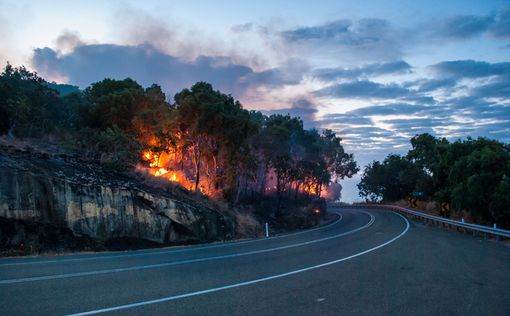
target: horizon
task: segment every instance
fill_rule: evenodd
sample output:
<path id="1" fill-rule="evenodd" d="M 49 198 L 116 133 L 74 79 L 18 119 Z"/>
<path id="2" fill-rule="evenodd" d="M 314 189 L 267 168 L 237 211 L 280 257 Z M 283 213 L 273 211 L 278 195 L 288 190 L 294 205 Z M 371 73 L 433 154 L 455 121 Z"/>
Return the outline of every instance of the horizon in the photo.
<path id="1" fill-rule="evenodd" d="M 168 97 L 197 81 L 206 81 L 222 92 L 232 94 L 246 109 L 300 116 L 307 128 L 330 128 L 342 137 L 346 151 L 352 152 L 361 167 L 374 160 L 381 160 L 389 154 L 404 154 L 410 147 L 409 139 L 417 134 L 427 133 L 450 140 L 485 137 L 508 143 L 510 139 L 510 60 L 510 6 L 504 1 L 469 2 L 455 1 L 444 3 L 389 1 L 383 5 L 375 1 L 367 1 L 362 4 L 352 1 L 324 3 L 320 6 L 302 3 L 290 5 L 282 1 L 267 2 L 262 5 L 221 2 L 165 3 L 108 2 L 92 1 L 69 4 L 59 0 L 46 4 L 25 1 L 0 1 L 0 63 L 4 66 L 8 60 L 13 66 L 24 65 L 49 81 L 76 85 L 82 88 L 108 77 L 119 79 L 130 77 L 145 86 L 155 83 L 161 85 Z M 361 176 L 361 171 L 353 178 L 342 181 L 342 201 L 352 202 L 360 199 L 355 186 Z"/>

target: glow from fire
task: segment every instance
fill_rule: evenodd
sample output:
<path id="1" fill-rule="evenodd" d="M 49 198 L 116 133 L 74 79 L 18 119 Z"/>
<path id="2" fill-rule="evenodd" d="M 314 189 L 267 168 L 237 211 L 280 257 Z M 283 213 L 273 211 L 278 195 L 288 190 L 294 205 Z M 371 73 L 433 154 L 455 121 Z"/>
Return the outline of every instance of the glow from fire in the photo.
<path id="1" fill-rule="evenodd" d="M 156 177 L 160 177 L 172 182 L 180 185 L 190 191 L 194 189 L 194 184 L 193 180 L 188 177 L 185 171 L 178 168 L 179 164 L 175 156 L 165 153 L 154 154 L 151 150 L 147 150 L 142 153 L 142 158 L 149 166 L 149 168 L 143 168 L 147 171 L 152 175 Z M 206 195 L 206 193 L 202 186 L 198 187 L 202 193 Z"/>
<path id="2" fill-rule="evenodd" d="M 166 179 L 181 186 L 190 191 L 195 191 L 195 175 L 192 165 L 190 166 L 189 160 L 184 160 L 180 153 L 176 153 L 170 151 L 154 152 L 150 150 L 142 151 L 142 160 L 145 161 L 145 167 L 141 167 L 153 176 Z M 293 183 L 285 187 L 284 192 L 289 195 L 299 193 L 311 196 L 318 196 L 319 190 L 322 197 L 335 199 L 333 192 L 329 192 L 331 188 L 326 185 L 319 186 L 316 180 L 310 178 L 305 181 L 298 183 Z M 221 197 L 221 191 L 217 186 L 214 180 L 214 169 L 210 168 L 204 168 L 200 175 L 200 182 L 198 188 L 201 193 L 210 197 Z M 271 168 L 268 173 L 268 181 L 266 184 L 266 192 L 272 194 L 277 193 L 277 187 L 275 182 L 276 176 Z"/>
<path id="3" fill-rule="evenodd" d="M 145 152 L 144 151 L 143 156 L 144 160 L 148 162 L 150 168 L 148 172 L 157 177 L 163 177 L 173 182 L 179 182 L 179 178 L 176 171 L 170 170 L 162 166 L 165 165 L 159 161 L 161 161 L 161 157 L 157 157 L 149 150 Z"/>
<path id="4" fill-rule="evenodd" d="M 169 171 L 164 168 L 159 168 L 155 173 L 154 175 L 157 176 L 162 176 L 168 173 L 168 172 Z"/>

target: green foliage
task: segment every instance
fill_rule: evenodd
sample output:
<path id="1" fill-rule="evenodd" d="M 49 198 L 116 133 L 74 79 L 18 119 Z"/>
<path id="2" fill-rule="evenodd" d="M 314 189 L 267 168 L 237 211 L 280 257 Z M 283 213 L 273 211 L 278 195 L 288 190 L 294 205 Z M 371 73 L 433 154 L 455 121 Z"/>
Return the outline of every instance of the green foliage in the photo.
<path id="1" fill-rule="evenodd" d="M 34 136 L 43 134 L 52 130 L 56 122 L 54 116 L 58 111 L 61 104 L 60 100 L 56 91 L 48 87 L 47 82 L 36 74 L 29 71 L 24 67 L 15 68 L 8 64 L 0 76 L 0 113 L 2 117 L 0 120 L 0 134 L 7 133 L 18 136 Z"/>
<path id="2" fill-rule="evenodd" d="M 396 200 L 404 198 L 413 190 L 426 192 L 426 196 L 438 202 L 451 202 L 454 211 L 462 211 L 467 212 L 480 221 L 489 223 L 494 222 L 510 225 L 510 145 L 484 138 L 460 140 L 450 143 L 445 139 L 438 139 L 428 134 L 416 135 L 411 141 L 412 147 L 406 157 L 394 156 L 388 156 L 383 163 L 375 162 L 367 167 L 360 183 L 360 195 L 373 199 Z"/>
<path id="3" fill-rule="evenodd" d="M 358 186 L 361 196 L 374 200 L 395 201 L 406 197 L 415 190 L 417 183 L 424 180 L 427 176 L 425 172 L 419 168 L 407 158 L 396 155 L 389 155 L 382 163 L 375 161 L 366 167 L 360 183 Z"/>
<path id="4" fill-rule="evenodd" d="M 457 155 L 450 172 L 446 186 L 444 190 L 450 193 L 454 208 L 458 210 L 467 210 L 475 217 L 484 221 L 500 221 L 508 212 L 508 205 L 506 201 L 510 198 L 507 188 L 508 177 L 510 176 L 510 154 L 508 145 L 503 144 L 499 142 L 490 140 L 483 138 L 477 140 L 457 141 L 451 145 Z"/>
<path id="5" fill-rule="evenodd" d="M 117 171 L 122 171 L 127 167 L 131 167 L 138 161 L 138 157 L 141 147 L 137 141 L 130 135 L 118 127 L 114 126 L 114 127 L 106 129 L 94 134 L 96 149 L 97 152 L 101 153 L 101 162 L 109 169 Z"/>
<path id="6" fill-rule="evenodd" d="M 345 152 L 340 139 L 331 131 L 304 130 L 302 119 L 281 115 L 266 116 L 260 112 L 245 110 L 241 104 L 231 96 L 216 90 L 207 82 L 199 82 L 175 95 L 173 104 L 168 104 L 166 96 L 158 85 L 153 85 L 145 89 L 132 79 L 117 80 L 105 79 L 92 85 L 81 91 L 75 86 L 49 83 L 23 67 L 17 68 L 7 65 L 0 77 L 0 134 L 8 133 L 20 137 L 35 137 L 51 133 L 64 147 L 82 151 L 88 157 L 100 160 L 105 168 L 117 171 L 129 169 L 141 161 L 142 151 L 158 158 L 166 155 L 167 160 L 174 159 L 171 168 L 179 170 L 188 179 L 194 181 L 196 191 L 201 185 L 208 186 L 208 192 L 216 192 L 234 204 L 258 194 L 273 195 L 278 202 L 278 212 L 282 198 L 295 199 L 300 195 L 319 199 L 323 187 L 346 177 L 351 177 L 359 170 L 351 154 Z M 273 185 L 277 188 L 275 193 L 272 189 Z"/>
<path id="7" fill-rule="evenodd" d="M 130 78 L 121 81 L 109 79 L 106 79 L 100 82 L 94 83 L 83 91 L 84 98 L 90 103 L 90 107 L 83 114 L 87 125 L 93 128 L 105 129 L 116 126 L 126 131 L 132 131 L 132 121 L 143 105 L 144 89 Z"/>
<path id="8" fill-rule="evenodd" d="M 60 96 L 62 96 L 62 97 L 72 93 L 79 93 L 80 91 L 79 87 L 72 85 L 64 84 L 60 84 L 53 82 L 49 83 L 48 82 L 48 87 L 52 89 L 57 91 Z"/>
<path id="9" fill-rule="evenodd" d="M 247 139 L 257 131 L 257 124 L 251 121 L 250 113 L 242 108 L 241 104 L 229 95 L 214 90 L 210 84 L 203 82 L 198 82 L 189 89 L 185 89 L 175 95 L 173 125 L 177 127 L 177 133 L 183 136 L 181 146 L 191 150 L 191 158 L 195 172 L 195 191 L 199 188 L 201 170 L 208 165 L 212 165 L 217 188 L 224 188 L 227 192 L 229 187 L 235 186 L 236 178 L 241 176 L 241 171 L 246 170 L 252 162 L 249 158 L 249 153 Z"/>

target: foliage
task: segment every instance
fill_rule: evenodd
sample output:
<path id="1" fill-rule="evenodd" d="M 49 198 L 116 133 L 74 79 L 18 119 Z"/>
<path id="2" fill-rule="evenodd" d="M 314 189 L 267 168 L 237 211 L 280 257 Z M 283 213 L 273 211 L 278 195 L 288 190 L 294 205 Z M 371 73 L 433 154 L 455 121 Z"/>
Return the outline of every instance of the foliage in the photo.
<path id="1" fill-rule="evenodd" d="M 484 138 L 460 140 L 451 143 L 444 139 L 439 139 L 427 134 L 421 134 L 414 137 L 411 141 L 412 148 L 405 157 L 392 155 L 387 157 L 383 163 L 375 162 L 367 166 L 359 186 L 361 195 L 372 199 L 397 200 L 405 197 L 414 190 L 425 192 L 426 196 L 438 202 L 451 202 L 453 210 L 458 212 L 463 211 L 468 213 L 477 220 L 490 223 L 495 222 L 505 225 L 510 224 L 510 145 Z"/>
<path id="2" fill-rule="evenodd" d="M 389 155 L 382 163 L 375 161 L 366 167 L 360 183 L 358 186 L 361 195 L 372 200 L 377 200 L 394 201 L 402 199 L 406 197 L 415 190 L 419 182 L 424 181 L 427 176 L 425 172 L 407 158 L 396 155 Z"/>
<path id="3" fill-rule="evenodd" d="M 92 84 L 82 91 L 73 86 L 49 83 L 23 67 L 17 68 L 8 65 L 0 76 L 0 134 L 8 133 L 18 137 L 36 137 L 51 133 L 65 146 L 82 151 L 100 161 L 107 168 L 118 171 L 134 168 L 138 164 L 152 170 L 155 175 L 167 174 L 171 169 L 176 180 L 178 172 L 181 185 L 214 197 L 223 198 L 234 204 L 245 203 L 266 197 L 278 201 L 274 214 L 280 214 L 283 199 L 296 200 L 303 198 L 307 200 L 320 198 L 325 187 L 346 177 L 351 177 L 359 170 L 352 155 L 345 152 L 340 139 L 330 130 L 305 130 L 299 118 L 281 115 L 268 116 L 256 111 L 248 111 L 233 97 L 216 90 L 208 83 L 200 82 L 175 94 L 173 104 L 169 103 L 160 86 L 155 85 L 145 88 L 130 78 L 122 80 L 106 79 Z"/>
<path id="4" fill-rule="evenodd" d="M 35 73 L 31 73 L 25 67 L 14 68 L 8 63 L 4 70 L 0 76 L 0 113 L 2 118 L 0 120 L 0 133 L 7 133 L 17 136 L 36 136 L 51 131 L 56 123 L 54 116 L 59 110 L 61 103 L 56 90 L 49 88 L 46 82 Z"/>

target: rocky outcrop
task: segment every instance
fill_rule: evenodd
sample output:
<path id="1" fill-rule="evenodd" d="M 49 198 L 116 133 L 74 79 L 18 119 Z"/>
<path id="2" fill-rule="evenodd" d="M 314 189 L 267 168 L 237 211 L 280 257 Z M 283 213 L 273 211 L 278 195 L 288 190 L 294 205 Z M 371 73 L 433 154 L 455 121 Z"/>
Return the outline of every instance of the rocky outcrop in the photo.
<path id="1" fill-rule="evenodd" d="M 192 200 L 180 198 L 167 190 L 154 188 L 143 184 L 132 177 L 102 171 L 98 164 L 82 163 L 75 157 L 64 155 L 59 156 L 18 150 L 3 146 L 0 155 L 0 247 L 5 248 L 22 246 L 27 248 L 30 243 L 43 244 L 48 236 L 57 245 L 59 240 L 68 242 L 72 239 L 73 243 L 102 244 L 117 240 L 143 241 L 162 245 L 230 239 L 233 233 L 233 221 L 225 215 Z M 55 232 L 52 239 L 46 231 Z"/>

